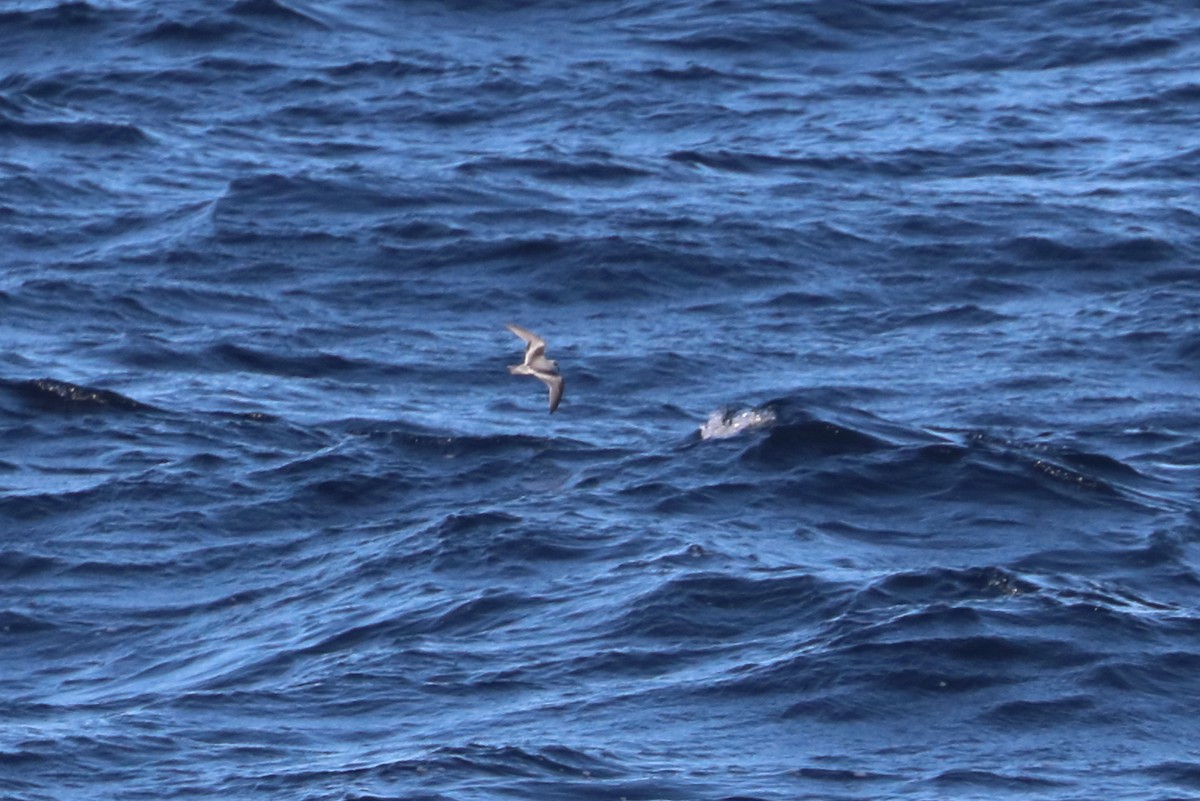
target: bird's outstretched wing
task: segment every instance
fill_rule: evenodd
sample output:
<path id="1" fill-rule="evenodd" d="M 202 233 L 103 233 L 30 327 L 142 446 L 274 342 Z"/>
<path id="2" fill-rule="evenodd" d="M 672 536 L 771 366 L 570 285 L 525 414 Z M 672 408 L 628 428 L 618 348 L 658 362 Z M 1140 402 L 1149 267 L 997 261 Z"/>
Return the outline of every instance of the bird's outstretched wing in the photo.
<path id="1" fill-rule="evenodd" d="M 544 340 L 539 336 L 528 330 L 512 324 L 507 324 L 506 328 L 526 342 L 526 347 L 524 363 L 529 365 L 539 357 L 544 355 L 546 344 Z"/>
<path id="2" fill-rule="evenodd" d="M 538 378 L 547 384 L 549 391 L 549 412 L 552 413 L 558 408 L 562 398 L 564 390 L 564 379 L 559 375 L 541 374 L 537 374 Z"/>

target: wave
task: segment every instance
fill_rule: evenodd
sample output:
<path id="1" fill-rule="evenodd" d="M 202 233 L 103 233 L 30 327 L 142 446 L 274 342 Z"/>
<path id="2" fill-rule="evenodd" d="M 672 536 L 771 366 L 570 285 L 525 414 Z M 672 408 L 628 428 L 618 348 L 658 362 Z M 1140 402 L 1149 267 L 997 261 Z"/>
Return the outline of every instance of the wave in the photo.
<path id="1" fill-rule="evenodd" d="M 213 18 L 201 18 L 188 20 L 164 20 L 149 30 L 141 31 L 133 36 L 133 41 L 139 44 L 183 45 L 210 46 L 225 43 L 249 30 L 245 25 Z"/>
<path id="2" fill-rule="evenodd" d="M 556 157 L 490 157 L 460 164 L 456 169 L 471 176 L 513 172 L 538 180 L 572 184 L 603 183 L 621 183 L 652 175 L 652 171 L 622 163 L 611 153 L 585 153 L 574 156 L 560 155 Z"/>
<path id="3" fill-rule="evenodd" d="M 278 36 L 281 29 L 297 28 L 318 31 L 330 31 L 332 26 L 318 15 L 301 10 L 282 0 L 236 0 L 219 11 L 189 12 L 173 15 L 173 10 L 155 11 L 150 19 L 158 21 L 149 29 L 143 21 L 142 28 L 131 38 L 139 44 L 186 45 L 211 45 L 228 43 L 246 35 L 260 32 L 267 37 Z"/>
<path id="4" fill-rule="evenodd" d="M 43 378 L 23 381 L 0 380 L 0 390 L 16 401 L 22 408 L 42 412 L 93 413 L 99 411 L 136 412 L 159 411 L 156 407 L 133 399 L 112 390 L 89 387 L 55 379 Z"/>
<path id="5" fill-rule="evenodd" d="M 153 140 L 138 125 L 91 120 L 49 121 L 30 121 L 18 119 L 0 113 L 0 138 L 17 139 L 39 144 L 50 143 L 101 147 L 128 147 L 146 144 Z"/>
<path id="6" fill-rule="evenodd" d="M 280 0 L 238 0 L 228 7 L 227 13 L 232 15 L 292 24 L 297 24 L 317 30 L 329 30 L 329 26 L 316 17 L 302 11 Z"/>
<path id="7" fill-rule="evenodd" d="M 1027 70 L 1049 70 L 1084 66 L 1116 61 L 1126 61 L 1158 58 L 1177 50 L 1182 44 L 1176 37 L 1138 34 L 1124 35 L 1094 34 L 1088 32 L 1047 34 L 1033 40 L 1019 52 L 1005 55 L 995 54 L 973 56 L 962 61 L 962 66 L 972 70 L 1018 69 Z"/>
<path id="8" fill-rule="evenodd" d="M 831 499 L 908 497 L 990 506 L 1012 499 L 1091 506 L 1115 503 L 1138 508 L 1175 507 L 1168 484 L 1111 455 L 1081 450 L 1070 444 L 1065 434 L 1058 443 L 1051 439 L 1021 441 L 977 431 L 927 430 L 895 424 L 851 407 L 814 404 L 808 392 L 740 410 L 715 410 L 700 428 L 698 439 L 741 441 L 738 461 L 748 467 L 766 468 L 793 482 L 792 492 L 835 504 Z"/>
<path id="9" fill-rule="evenodd" d="M 6 33 L 23 28 L 34 30 L 50 30 L 60 35 L 73 30 L 85 30 L 99 25 L 101 20 L 109 14 L 91 3 L 78 0 L 67 2 L 59 2 L 40 8 L 26 10 L 0 11 L 0 29 Z"/>
<path id="10" fill-rule="evenodd" d="M 718 410 L 711 413 L 705 423 L 700 426 L 699 432 L 701 439 L 722 439 L 735 436 L 747 430 L 772 424 L 777 421 L 774 413 L 769 409 L 755 409 L 751 408 L 735 412 L 728 410 Z"/>

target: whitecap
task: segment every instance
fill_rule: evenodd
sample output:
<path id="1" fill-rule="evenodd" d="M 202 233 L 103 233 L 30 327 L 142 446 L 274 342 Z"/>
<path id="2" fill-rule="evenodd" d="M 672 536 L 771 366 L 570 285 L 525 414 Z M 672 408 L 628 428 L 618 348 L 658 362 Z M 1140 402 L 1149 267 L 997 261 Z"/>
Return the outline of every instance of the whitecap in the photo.
<path id="1" fill-rule="evenodd" d="M 706 421 L 699 428 L 701 439 L 722 439 L 735 436 L 744 431 L 772 424 L 776 421 L 776 414 L 768 408 L 756 409 L 752 408 L 734 412 L 727 409 L 720 409 L 711 413 Z"/>

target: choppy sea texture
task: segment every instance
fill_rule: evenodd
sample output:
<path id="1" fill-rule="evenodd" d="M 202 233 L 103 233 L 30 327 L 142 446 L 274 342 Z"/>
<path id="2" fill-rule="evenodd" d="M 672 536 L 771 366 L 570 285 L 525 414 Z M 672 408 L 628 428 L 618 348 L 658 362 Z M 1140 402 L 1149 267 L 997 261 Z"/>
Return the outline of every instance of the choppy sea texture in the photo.
<path id="1" fill-rule="evenodd" d="M 0 654 L 0 795 L 14 799 L 248 798 L 385 799 L 1187 798 L 1200 794 L 1200 629 L 1198 164 L 1200 16 L 1177 2 L 423 2 L 14 2 L 0 8 Z M 521 351 L 506 322 L 543 334 L 568 381 L 562 408 L 549 417 L 543 385 L 505 372 Z"/>

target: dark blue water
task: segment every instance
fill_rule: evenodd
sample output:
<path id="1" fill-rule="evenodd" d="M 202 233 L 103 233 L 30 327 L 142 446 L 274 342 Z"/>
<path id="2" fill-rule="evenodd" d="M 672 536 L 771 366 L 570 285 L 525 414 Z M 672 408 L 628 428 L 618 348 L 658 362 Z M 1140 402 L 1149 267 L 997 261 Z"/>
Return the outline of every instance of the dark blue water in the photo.
<path id="1" fill-rule="evenodd" d="M 1200 798 L 1200 9 L 1192 3 L 956 0 L 484 2 L 9 0 L 0 9 L 0 791 L 3 799 L 1157 799 Z M 522 353 L 508 321 L 543 334 L 567 381 L 562 408 L 547 415 L 545 386 L 505 371 Z"/>

